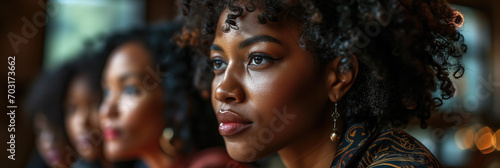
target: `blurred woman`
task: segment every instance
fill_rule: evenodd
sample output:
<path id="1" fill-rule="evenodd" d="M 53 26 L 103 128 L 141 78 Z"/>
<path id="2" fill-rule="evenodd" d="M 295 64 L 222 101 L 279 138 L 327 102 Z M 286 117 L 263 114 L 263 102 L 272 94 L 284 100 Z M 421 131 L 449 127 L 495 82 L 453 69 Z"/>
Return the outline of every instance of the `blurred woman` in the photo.
<path id="1" fill-rule="evenodd" d="M 59 68 L 54 71 L 43 74 L 33 87 L 28 103 L 28 110 L 33 113 L 33 120 L 38 150 L 47 164 L 51 167 L 133 167 L 135 162 L 128 162 L 112 164 L 104 158 L 103 149 L 102 131 L 100 131 L 98 109 L 101 98 L 99 75 L 99 67 L 98 59 L 89 53 L 84 52 L 79 55 L 80 57 L 65 63 Z"/>
<path id="2" fill-rule="evenodd" d="M 64 92 L 62 88 L 68 84 L 70 73 L 72 67 L 68 64 L 53 71 L 42 74 L 32 87 L 27 102 L 27 111 L 32 114 L 35 136 L 36 147 L 46 164 L 52 167 L 70 167 L 77 159 L 78 155 L 71 146 L 67 138 L 66 131 L 63 123 L 64 119 L 63 104 L 64 96 Z"/>
<path id="3" fill-rule="evenodd" d="M 74 163 L 73 167 L 112 167 L 111 163 L 104 158 L 103 151 L 103 145 L 102 132 L 99 126 L 99 118 L 98 109 L 101 98 L 101 93 L 97 58 L 89 56 L 76 59 L 72 66 L 71 77 L 67 86 L 61 89 L 66 90 L 64 106 L 65 108 L 65 127 L 67 131 L 68 137 L 71 143 L 74 147 L 81 158 L 78 162 Z"/>
<path id="4" fill-rule="evenodd" d="M 238 164 L 229 158 L 225 152 L 212 152 L 201 154 L 213 158 L 209 160 L 205 160 L 203 156 L 193 156 L 194 152 L 213 146 L 222 145 L 220 137 L 214 132 L 210 132 L 210 127 L 216 128 L 215 119 L 207 110 L 211 108 L 200 99 L 200 94 L 193 87 L 193 69 L 189 50 L 185 48 L 180 48 L 173 42 L 172 38 L 180 29 L 181 25 L 177 23 L 167 23 L 155 27 L 138 29 L 113 36 L 107 41 L 103 55 L 106 61 L 102 74 L 102 85 L 104 92 L 103 102 L 100 109 L 100 119 L 105 142 L 105 156 L 112 160 L 118 160 L 134 158 L 140 158 L 150 167 L 187 167 L 191 166 L 212 167 L 224 167 L 229 164 Z M 210 161 L 200 165 L 198 160 Z"/>

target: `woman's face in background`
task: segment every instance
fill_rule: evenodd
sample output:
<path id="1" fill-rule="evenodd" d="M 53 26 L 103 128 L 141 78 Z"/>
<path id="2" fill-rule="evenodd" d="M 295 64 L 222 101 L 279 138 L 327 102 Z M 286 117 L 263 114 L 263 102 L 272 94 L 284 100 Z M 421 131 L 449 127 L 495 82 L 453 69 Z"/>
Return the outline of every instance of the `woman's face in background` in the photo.
<path id="1" fill-rule="evenodd" d="M 100 98 L 98 94 L 90 88 L 90 79 L 85 75 L 77 75 L 70 84 L 67 94 L 65 113 L 66 113 L 65 118 L 66 130 L 67 130 L 69 139 L 72 144 L 81 157 L 87 161 L 96 161 L 102 157 L 102 147 L 103 141 L 102 132 L 99 126 L 99 116 L 98 109 Z"/>
<path id="2" fill-rule="evenodd" d="M 167 125 L 164 118 L 163 91 L 159 81 L 155 80 L 154 74 L 148 73 L 147 68 L 155 69 L 152 59 L 150 54 L 144 46 L 137 42 L 128 42 L 118 47 L 110 56 L 105 67 L 103 74 L 103 84 L 104 94 L 103 101 L 100 108 L 100 120 L 105 142 L 104 146 L 106 157 L 112 160 L 121 160 L 125 159 L 136 158 L 152 150 L 159 150 L 159 139 L 163 129 Z"/>
<path id="3" fill-rule="evenodd" d="M 34 116 L 34 127 L 36 138 L 36 145 L 39 152 L 42 157 L 49 166 L 54 167 L 69 167 L 75 160 L 75 156 L 70 156 L 69 151 L 67 151 L 71 149 L 67 141 L 64 136 L 62 128 L 55 127 L 51 125 L 44 114 L 39 113 Z"/>
<path id="4" fill-rule="evenodd" d="M 318 139 L 328 140 L 328 131 L 332 128 L 327 124 L 331 119 L 326 112 L 328 103 L 327 86 L 323 76 L 319 73 L 313 54 L 299 47 L 300 26 L 289 18 L 278 22 L 269 22 L 265 24 L 259 24 L 257 15 L 262 12 L 258 10 L 251 13 L 246 12 L 235 20 L 240 29 L 225 33 L 220 30 L 225 23 L 228 9 L 220 16 L 215 38 L 211 50 L 210 57 L 213 63 L 215 77 L 212 83 L 212 103 L 218 119 L 220 123 L 219 132 L 223 135 L 228 152 L 233 159 L 240 161 L 254 161 L 287 147 L 299 149 L 310 147 L 311 142 L 307 142 L 308 138 L 314 137 Z"/>

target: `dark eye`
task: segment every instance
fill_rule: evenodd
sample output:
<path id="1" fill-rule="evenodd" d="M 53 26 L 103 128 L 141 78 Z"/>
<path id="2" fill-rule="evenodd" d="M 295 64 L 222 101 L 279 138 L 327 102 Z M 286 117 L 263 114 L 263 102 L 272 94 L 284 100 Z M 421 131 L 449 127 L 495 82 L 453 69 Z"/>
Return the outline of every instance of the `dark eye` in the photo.
<path id="1" fill-rule="evenodd" d="M 253 57 L 252 57 L 250 65 L 258 65 L 267 63 L 268 61 L 267 59 L 262 57 L 263 56 L 255 56 Z"/>
<path id="2" fill-rule="evenodd" d="M 227 66 L 227 62 L 226 64 L 223 60 L 217 59 L 213 60 L 212 61 L 212 66 L 213 70 L 218 70 L 225 69 Z"/>
<path id="3" fill-rule="evenodd" d="M 107 98 L 109 95 L 109 91 L 110 93 L 109 89 L 103 89 L 103 93 L 102 94 L 103 98 Z"/>
<path id="4" fill-rule="evenodd" d="M 66 113 L 68 114 L 72 114 L 76 112 L 77 108 L 77 106 L 75 104 L 71 103 L 67 105 L 66 108 Z"/>
<path id="5" fill-rule="evenodd" d="M 123 92 L 128 95 L 138 95 L 139 93 L 139 89 L 137 87 L 129 85 L 130 86 L 125 86 L 124 90 Z"/>
<path id="6" fill-rule="evenodd" d="M 254 66 L 259 66 L 267 64 L 272 62 L 278 60 L 266 54 L 258 53 L 254 53 L 256 54 L 250 54 L 249 57 L 249 65 Z"/>

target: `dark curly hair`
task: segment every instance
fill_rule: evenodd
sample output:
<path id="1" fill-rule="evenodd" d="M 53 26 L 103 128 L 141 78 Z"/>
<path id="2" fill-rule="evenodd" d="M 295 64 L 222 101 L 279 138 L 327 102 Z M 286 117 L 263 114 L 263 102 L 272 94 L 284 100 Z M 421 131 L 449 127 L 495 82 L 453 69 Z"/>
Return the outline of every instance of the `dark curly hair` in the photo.
<path id="1" fill-rule="evenodd" d="M 210 127 L 217 128 L 216 120 L 211 111 L 206 110 L 211 108 L 211 104 L 201 98 L 199 91 L 195 87 L 193 78 L 195 71 L 194 57 L 192 50 L 187 47 L 180 47 L 173 41 L 173 37 L 181 30 L 182 26 L 180 22 L 168 22 L 145 27 L 140 27 L 107 36 L 99 55 L 102 60 L 100 67 L 102 72 L 110 54 L 120 46 L 128 42 L 137 42 L 144 46 L 151 55 L 155 67 L 151 67 L 161 79 L 160 85 L 163 89 L 163 101 L 166 108 L 165 113 L 165 118 L 167 122 L 167 126 L 171 128 L 175 131 L 174 139 L 179 139 L 184 142 L 182 152 L 188 153 L 194 150 L 223 145 L 222 138 L 215 133 Z"/>
<path id="2" fill-rule="evenodd" d="M 432 111 L 436 110 L 441 105 L 443 100 L 451 98 L 456 90 L 452 83 L 451 78 L 460 78 L 464 73 L 464 68 L 461 64 L 461 58 L 467 49 L 463 37 L 457 30 L 463 24 L 463 16 L 457 11 L 449 7 L 445 0 L 335 0 L 331 1 L 315 0 L 301 0 L 296 2 L 288 3 L 283 0 L 248 0 L 244 4 L 237 0 L 183 0 L 182 9 L 186 21 L 183 35 L 179 40 L 199 48 L 201 53 L 208 54 L 210 45 L 214 39 L 216 29 L 222 29 L 223 32 L 238 31 L 239 27 L 235 20 L 245 12 L 254 12 L 259 9 L 258 21 L 261 25 L 270 22 L 276 22 L 285 17 L 291 17 L 302 24 L 299 45 L 303 48 L 314 53 L 320 70 L 333 59 L 340 57 L 341 63 L 339 70 L 348 70 L 352 67 L 351 56 L 355 55 L 359 63 L 358 75 L 352 87 L 340 101 L 339 105 L 349 119 L 357 120 L 378 125 L 391 125 L 395 127 L 399 127 L 407 124 L 410 117 L 416 116 L 420 119 L 422 129 L 427 126 L 425 120 L 429 118 Z M 219 17 L 226 8 L 230 11 L 222 27 L 217 27 Z"/>

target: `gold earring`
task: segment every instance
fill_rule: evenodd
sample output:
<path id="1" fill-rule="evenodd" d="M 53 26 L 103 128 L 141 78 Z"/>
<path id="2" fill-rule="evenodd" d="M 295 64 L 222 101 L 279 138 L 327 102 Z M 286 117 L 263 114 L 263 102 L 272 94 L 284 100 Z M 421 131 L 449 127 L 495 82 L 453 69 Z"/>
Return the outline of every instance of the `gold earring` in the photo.
<path id="1" fill-rule="evenodd" d="M 334 124 L 333 123 L 334 128 L 333 126 L 333 131 L 331 135 L 330 136 L 331 141 L 336 141 L 341 138 L 340 137 L 340 136 L 337 129 L 336 124 L 337 120 L 340 115 L 337 110 L 337 103 L 335 103 L 335 109 L 331 116 L 332 116 Z"/>
<path id="2" fill-rule="evenodd" d="M 177 153 L 176 147 L 174 145 L 173 146 L 171 142 L 174 136 L 174 132 L 172 128 L 165 128 L 163 131 L 162 135 L 159 140 L 159 143 L 161 148 L 167 155 L 171 156 L 175 156 Z"/>

